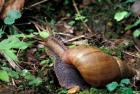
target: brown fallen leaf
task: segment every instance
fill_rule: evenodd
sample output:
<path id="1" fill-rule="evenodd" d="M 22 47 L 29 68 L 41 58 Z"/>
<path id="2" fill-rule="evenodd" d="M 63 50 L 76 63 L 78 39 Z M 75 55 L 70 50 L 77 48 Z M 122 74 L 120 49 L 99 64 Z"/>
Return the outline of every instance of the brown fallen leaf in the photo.
<path id="1" fill-rule="evenodd" d="M 57 22 L 55 26 L 56 26 L 57 31 L 65 33 L 73 33 L 74 32 L 74 28 L 69 25 L 65 22 L 64 21 L 61 21 Z"/>
<path id="2" fill-rule="evenodd" d="M 96 0 L 83 0 L 81 5 L 79 6 L 82 8 L 86 7 L 91 4 L 96 2 Z"/>
<path id="3" fill-rule="evenodd" d="M 5 0 L 0 0 L 0 12 L 5 2 Z"/>
<path id="4" fill-rule="evenodd" d="M 15 88 L 12 86 L 0 85 L 0 94 L 13 94 L 15 92 Z"/>
<path id="5" fill-rule="evenodd" d="M 12 10 L 16 10 L 21 11 L 24 6 L 25 0 L 10 0 L 6 2 L 3 7 L 1 12 L 0 17 L 3 19 L 6 17 L 8 12 Z"/>

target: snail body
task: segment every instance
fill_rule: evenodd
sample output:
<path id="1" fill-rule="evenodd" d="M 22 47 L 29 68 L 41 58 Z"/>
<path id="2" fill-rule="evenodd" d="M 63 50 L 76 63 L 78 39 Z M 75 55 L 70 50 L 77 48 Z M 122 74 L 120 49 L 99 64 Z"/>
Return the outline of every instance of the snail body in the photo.
<path id="1" fill-rule="evenodd" d="M 66 47 L 61 43 L 59 43 L 56 39 L 54 42 L 53 38 L 48 38 L 45 42 L 46 45 L 47 43 L 47 47 L 51 48 L 55 54 L 56 53 L 64 62 L 63 63 L 71 65 L 73 65 L 75 69 L 79 71 L 80 74 L 87 83 L 94 86 L 99 87 L 105 86 L 108 83 L 121 78 L 126 77 L 133 77 L 133 76 L 138 74 L 138 71 L 134 69 L 129 67 L 126 63 L 123 62 L 119 59 L 115 57 L 114 57 L 102 52 L 102 51 L 95 47 L 83 46 L 78 46 L 74 48 L 69 49 Z M 58 72 L 57 70 L 55 70 L 56 74 Z M 71 76 L 71 74 L 67 74 L 69 75 L 70 78 Z M 59 76 L 56 77 L 59 79 Z M 60 75 L 63 76 L 65 75 Z M 74 76 L 76 76 L 75 74 Z M 60 69 L 59 71 L 60 72 Z"/>

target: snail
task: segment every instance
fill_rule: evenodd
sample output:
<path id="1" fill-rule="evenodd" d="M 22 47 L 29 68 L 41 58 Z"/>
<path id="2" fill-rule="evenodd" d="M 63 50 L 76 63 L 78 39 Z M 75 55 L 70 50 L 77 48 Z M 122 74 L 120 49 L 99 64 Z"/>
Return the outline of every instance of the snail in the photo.
<path id="1" fill-rule="evenodd" d="M 6 2 L 3 7 L 0 14 L 0 17 L 3 19 L 6 17 L 8 12 L 14 10 L 21 11 L 24 6 L 25 0 L 10 0 Z"/>
<path id="2" fill-rule="evenodd" d="M 87 84 L 90 85 L 97 87 L 102 87 L 106 85 L 106 84 L 119 79 L 122 78 L 128 77 L 139 76 L 139 71 L 130 67 L 125 63 L 121 60 L 116 57 L 114 57 L 102 52 L 102 51 L 95 47 L 85 46 L 78 46 L 73 48 L 69 48 L 69 49 L 53 37 L 48 37 L 44 42 L 47 47 L 53 51 L 56 55 L 60 57 L 62 62 L 56 63 L 54 69 L 58 79 L 61 86 L 68 88 L 70 87 L 67 85 L 78 85 L 81 87 Z M 66 67 L 64 66 L 65 64 L 71 66 L 73 66 L 73 68 L 69 69 L 69 67 Z M 68 77 L 71 80 L 75 81 L 71 83 L 70 81 L 64 81 L 69 79 L 67 79 Z M 65 74 L 65 71 L 71 71 L 70 74 Z M 83 83 L 83 80 L 82 80 L 83 78 L 86 83 Z M 80 82 L 77 82 L 74 80 L 78 80 Z M 80 74 L 82 78 L 80 78 L 79 74 Z M 75 73 L 77 69 L 77 71 L 79 72 Z M 64 78 L 66 77 L 67 77 L 65 80 Z M 73 74 L 74 72 L 74 76 Z M 82 81 L 80 81 L 81 79 Z M 82 82 L 82 84 L 80 83 Z"/>

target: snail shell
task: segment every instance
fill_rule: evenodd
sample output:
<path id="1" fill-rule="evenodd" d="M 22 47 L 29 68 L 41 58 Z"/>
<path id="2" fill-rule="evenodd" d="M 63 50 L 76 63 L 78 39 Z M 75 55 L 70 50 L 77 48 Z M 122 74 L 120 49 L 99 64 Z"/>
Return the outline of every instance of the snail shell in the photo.
<path id="1" fill-rule="evenodd" d="M 126 64 L 119 59 L 106 54 L 102 52 L 98 49 L 94 47 L 90 47 L 80 46 L 81 47 L 77 47 L 70 49 L 66 50 L 64 54 L 63 58 L 66 63 L 74 65 L 74 66 L 80 73 L 85 80 L 85 81 L 91 85 L 93 85 L 97 87 L 99 87 L 103 86 L 108 83 L 119 78 L 124 77 L 130 77 L 136 74 L 136 72 L 132 69 L 127 66 L 127 64 Z"/>

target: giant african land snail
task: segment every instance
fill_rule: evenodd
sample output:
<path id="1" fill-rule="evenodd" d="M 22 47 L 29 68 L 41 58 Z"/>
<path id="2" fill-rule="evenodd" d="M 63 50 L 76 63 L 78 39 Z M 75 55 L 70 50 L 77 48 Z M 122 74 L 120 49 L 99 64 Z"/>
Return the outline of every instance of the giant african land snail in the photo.
<path id="1" fill-rule="evenodd" d="M 102 52 L 98 49 L 94 47 L 79 46 L 74 48 L 69 49 L 64 46 L 64 45 L 60 43 L 53 37 L 49 37 L 49 38 L 45 40 L 45 45 L 49 48 L 56 54 L 60 57 L 64 64 L 60 63 L 56 65 L 54 69 L 56 74 L 58 74 L 59 75 L 57 77 L 59 81 L 61 86 L 63 86 L 67 88 L 69 88 L 70 87 L 68 85 L 72 83 L 71 82 L 72 81 L 65 81 L 64 77 L 63 76 L 67 77 L 67 75 L 70 79 L 70 80 L 74 80 L 75 77 L 71 78 L 71 75 L 74 76 L 77 76 L 73 69 L 72 70 L 73 72 L 71 72 L 70 72 L 71 74 L 66 74 L 64 72 L 66 68 L 67 69 L 66 71 L 71 71 L 71 70 L 70 70 L 65 67 L 64 69 L 62 65 L 64 65 L 65 64 L 74 66 L 75 69 L 78 70 L 81 75 L 87 83 L 94 86 L 99 87 L 105 86 L 107 83 L 111 82 L 120 78 L 127 77 L 132 77 L 135 75 L 139 76 L 139 71 L 135 70 L 137 69 L 130 68 L 127 64 L 123 62 L 119 59 L 115 57 L 108 55 Z M 71 84 L 73 85 L 79 85 L 80 87 L 84 86 L 84 83 L 82 81 L 75 84 L 76 81 Z M 76 77 L 76 80 L 78 80 L 77 79 L 81 80 L 80 77 Z M 63 69 L 63 71 L 62 71 L 61 70 L 62 67 Z M 60 73 L 63 72 L 65 74 L 63 74 Z M 82 82 L 82 84 L 83 85 L 79 84 Z M 61 76 L 60 78 L 60 76 L 59 74 L 61 74 Z M 75 74 L 73 75 L 72 75 L 72 74 L 73 73 Z M 59 67 L 57 67 L 58 65 Z M 61 68 L 59 69 L 57 68 Z M 68 80 L 67 78 L 66 80 Z"/>

